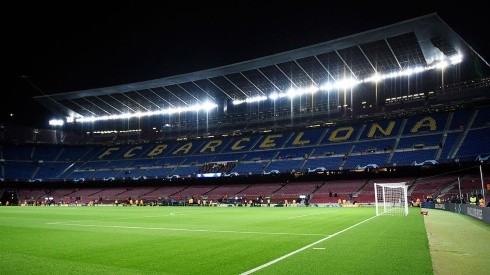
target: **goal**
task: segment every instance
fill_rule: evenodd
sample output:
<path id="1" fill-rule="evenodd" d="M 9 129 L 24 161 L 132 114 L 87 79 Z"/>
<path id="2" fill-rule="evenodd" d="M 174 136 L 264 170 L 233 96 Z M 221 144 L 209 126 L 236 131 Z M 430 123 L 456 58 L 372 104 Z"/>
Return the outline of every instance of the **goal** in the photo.
<path id="1" fill-rule="evenodd" d="M 384 215 L 397 216 L 408 215 L 408 204 L 407 193 L 408 187 L 405 182 L 399 182 L 395 183 L 374 183 L 375 196 L 376 216 Z"/>

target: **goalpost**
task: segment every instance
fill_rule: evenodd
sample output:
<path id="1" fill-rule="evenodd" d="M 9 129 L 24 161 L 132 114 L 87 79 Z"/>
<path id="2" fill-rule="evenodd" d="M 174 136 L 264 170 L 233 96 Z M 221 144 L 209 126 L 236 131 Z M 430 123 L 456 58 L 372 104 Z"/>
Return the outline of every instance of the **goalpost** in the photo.
<path id="1" fill-rule="evenodd" d="M 404 215 L 404 216 L 408 215 L 408 197 L 407 193 L 408 187 L 405 182 L 398 182 L 396 183 L 374 183 L 376 214 L 376 216 L 382 215 L 399 216 Z"/>

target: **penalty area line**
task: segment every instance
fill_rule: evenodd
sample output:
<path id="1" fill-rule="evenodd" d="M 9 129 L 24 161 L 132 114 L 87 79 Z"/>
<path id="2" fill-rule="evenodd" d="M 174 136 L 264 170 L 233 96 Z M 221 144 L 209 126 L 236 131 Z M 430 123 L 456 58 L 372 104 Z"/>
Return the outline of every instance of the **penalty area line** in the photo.
<path id="1" fill-rule="evenodd" d="M 333 210 L 335 211 L 331 211 L 321 212 L 309 214 L 297 216 L 293 216 L 288 218 L 288 219 L 292 219 L 301 218 L 314 215 L 329 214 L 331 213 L 341 211 L 339 210 Z"/>
<path id="2" fill-rule="evenodd" d="M 272 265 L 302 251 L 307 249 L 320 243 L 331 238 L 349 230 L 376 217 L 378 216 L 374 216 L 360 222 L 328 236 L 312 243 L 296 250 L 289 253 L 285 255 L 268 262 L 264 264 L 242 273 L 239 275 L 246 275 L 251 274 L 262 269 Z"/>
<path id="3" fill-rule="evenodd" d="M 270 232 L 248 231 L 244 231 L 222 230 L 213 230 L 197 229 L 175 228 L 152 227 L 130 226 L 106 225 L 87 224 L 71 223 L 63 223 L 45 223 L 51 225 L 74 226 L 79 227 L 87 227 L 108 228 L 131 229 L 156 230 L 169 231 L 192 232 L 215 233 L 220 233 L 243 234 L 249 234 L 272 235 L 285 235 L 306 236 L 326 236 L 323 234 L 316 234 L 300 233 L 278 232 Z"/>

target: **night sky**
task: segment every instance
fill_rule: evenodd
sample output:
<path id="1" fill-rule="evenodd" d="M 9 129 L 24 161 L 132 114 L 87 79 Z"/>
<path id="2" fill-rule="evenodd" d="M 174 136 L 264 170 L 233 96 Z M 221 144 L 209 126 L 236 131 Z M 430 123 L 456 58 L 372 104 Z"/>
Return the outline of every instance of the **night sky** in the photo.
<path id="1" fill-rule="evenodd" d="M 383 4 L 340 4 L 330 8 L 320 1 L 266 1 L 261 2 L 245 1 L 229 1 L 224 4 L 192 4 L 188 1 L 162 1 L 155 5 L 127 5 L 119 3 L 115 6 L 103 5 L 56 5 L 43 2 L 34 4 L 14 4 L 3 9 L 2 24 L 3 64 L 7 82 L 3 89 L 3 98 L 0 104 L 0 122 L 12 122 L 29 126 L 45 128 L 52 115 L 32 98 L 37 95 L 60 93 L 129 83 L 154 79 L 232 64 L 344 37 L 435 12 L 477 52 L 486 60 L 490 61 L 490 47 L 487 40 L 490 17 L 483 5 L 451 4 L 447 1 L 421 6 L 407 2 L 397 2 L 390 6 Z"/>

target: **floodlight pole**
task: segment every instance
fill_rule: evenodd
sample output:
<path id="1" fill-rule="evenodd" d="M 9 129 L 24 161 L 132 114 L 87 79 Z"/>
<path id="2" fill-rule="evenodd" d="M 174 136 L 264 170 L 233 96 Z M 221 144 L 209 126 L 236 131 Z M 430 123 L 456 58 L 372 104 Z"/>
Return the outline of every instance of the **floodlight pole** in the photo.
<path id="1" fill-rule="evenodd" d="M 484 182 L 482 170 L 482 166 L 480 163 L 479 170 L 480 168 L 480 173 L 482 188 L 482 196 L 485 201 L 485 198 L 484 183 Z"/>
<path id="2" fill-rule="evenodd" d="M 459 195 L 459 199 L 461 205 L 463 202 L 463 200 L 461 190 L 460 181 L 460 177 L 458 177 L 458 183 Z"/>

